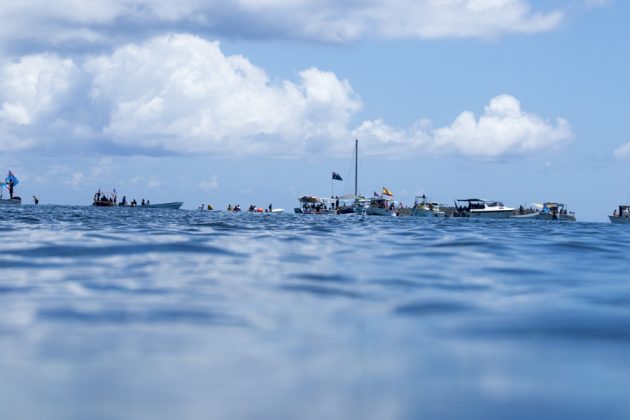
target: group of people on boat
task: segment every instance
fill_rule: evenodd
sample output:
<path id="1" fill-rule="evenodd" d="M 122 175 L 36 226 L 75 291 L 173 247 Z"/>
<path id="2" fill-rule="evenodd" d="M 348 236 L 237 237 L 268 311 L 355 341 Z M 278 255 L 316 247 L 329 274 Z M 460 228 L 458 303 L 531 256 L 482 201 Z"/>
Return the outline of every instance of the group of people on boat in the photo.
<path id="1" fill-rule="evenodd" d="M 112 205 L 117 203 L 117 198 L 115 193 L 113 194 L 107 194 L 103 193 L 102 194 L 100 190 L 94 194 L 94 198 L 93 199 L 94 203 L 107 203 L 112 204 Z"/>
<path id="2" fill-rule="evenodd" d="M 613 212 L 613 217 L 630 217 L 630 208 L 626 207 L 621 208 L 621 206 L 620 205 L 620 210 L 619 212 L 616 208 Z"/>
<path id="3" fill-rule="evenodd" d="M 265 212 L 272 212 L 273 210 L 273 205 L 270 203 L 268 207 L 264 209 L 257 207 L 253 204 L 250 205 L 247 210 L 249 212 L 256 212 L 260 213 Z M 228 213 L 229 212 L 240 212 L 241 210 L 240 204 L 237 204 L 233 207 L 230 203 L 227 208 Z M 208 205 L 208 210 L 212 210 L 211 205 Z"/>
<path id="4" fill-rule="evenodd" d="M 120 206 L 127 206 L 134 207 L 139 206 L 135 198 L 129 202 L 124 195 L 122 199 L 119 204 L 117 201 L 117 193 L 102 193 L 99 189 L 94 195 L 94 203 L 104 205 L 102 204 L 108 205 L 115 206 L 116 204 Z M 140 206 L 150 206 L 150 201 L 143 198 L 141 201 Z M 33 197 L 37 205 L 38 201 L 37 198 L 34 195 Z"/>
<path id="5" fill-rule="evenodd" d="M 271 203 L 270 203 L 267 209 L 260 208 L 253 204 L 250 205 L 248 209 L 248 212 L 256 212 L 260 213 L 265 212 L 271 212 L 273 211 L 273 207 Z"/>
<path id="6" fill-rule="evenodd" d="M 14 190 L 17 185 L 19 181 L 13 174 L 10 170 L 9 170 L 4 182 L 0 182 L 0 200 L 2 197 L 2 188 L 6 187 L 9 193 L 9 200 L 14 201 L 12 200 L 21 201 L 21 197 L 14 195 Z"/>

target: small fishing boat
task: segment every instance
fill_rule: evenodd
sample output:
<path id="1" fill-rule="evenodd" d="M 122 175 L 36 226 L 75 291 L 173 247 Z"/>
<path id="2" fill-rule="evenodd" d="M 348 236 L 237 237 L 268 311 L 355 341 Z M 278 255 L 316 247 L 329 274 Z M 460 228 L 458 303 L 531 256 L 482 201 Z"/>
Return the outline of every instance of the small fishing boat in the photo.
<path id="1" fill-rule="evenodd" d="M 609 215 L 610 222 L 614 224 L 630 224 L 630 205 L 619 205 L 619 209 L 614 211 L 613 215 Z"/>
<path id="2" fill-rule="evenodd" d="M 13 188 L 19 184 L 19 180 L 15 177 L 11 171 L 9 171 L 5 181 L 0 183 L 0 205 L 21 205 L 21 197 L 13 195 Z M 2 193 L 4 188 L 6 188 L 9 190 L 10 198 L 4 198 Z"/>
<path id="3" fill-rule="evenodd" d="M 168 203 L 148 204 L 137 206 L 137 208 L 161 209 L 180 209 L 183 204 L 183 202 L 166 202 Z"/>
<path id="4" fill-rule="evenodd" d="M 415 199 L 414 207 L 411 209 L 410 216 L 419 217 L 446 217 L 446 213 L 439 208 L 439 204 L 435 202 L 430 202 L 425 194 L 421 196 L 416 196 Z"/>
<path id="5" fill-rule="evenodd" d="M 115 190 L 112 192 L 101 192 L 100 189 L 94 194 L 92 206 L 99 207 L 115 207 L 117 204 L 117 196 Z"/>
<path id="6" fill-rule="evenodd" d="M 501 202 L 473 198 L 471 199 L 458 199 L 455 204 L 456 208 L 455 217 L 485 218 L 494 219 L 506 219 L 510 217 L 515 209 L 513 208 L 507 207 Z M 467 206 L 462 205 L 458 207 L 457 202 L 463 203 L 467 203 Z"/>
<path id="7" fill-rule="evenodd" d="M 523 209 L 522 207 L 514 211 L 511 218 L 518 220 L 547 220 L 570 221 L 576 221 L 575 213 L 568 211 L 565 204 L 553 202 L 546 202 L 544 203 L 533 203 L 532 209 Z"/>
<path id="8" fill-rule="evenodd" d="M 0 205 L 21 205 L 21 198 L 16 196 L 17 197 L 7 199 L 3 198 L 0 194 Z"/>

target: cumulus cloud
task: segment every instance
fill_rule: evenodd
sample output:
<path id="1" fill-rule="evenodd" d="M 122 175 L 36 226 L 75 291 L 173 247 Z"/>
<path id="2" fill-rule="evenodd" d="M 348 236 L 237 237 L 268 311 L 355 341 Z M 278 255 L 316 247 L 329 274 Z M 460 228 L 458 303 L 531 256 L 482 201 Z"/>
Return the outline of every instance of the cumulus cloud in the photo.
<path id="1" fill-rule="evenodd" d="M 529 0 L 378 0 L 342 2 L 331 0 L 237 0 L 227 2 L 220 0 L 93 0 L 84 3 L 73 0 L 46 1 L 42 0 L 24 0 L 18 1 L 0 0 L 0 39 L 8 45 L 21 42 L 58 45 L 79 44 L 101 44 L 120 41 L 142 33 L 152 34 L 151 28 L 159 27 L 174 31 L 192 31 L 198 34 L 256 38 L 303 39 L 344 42 L 370 37 L 392 38 L 494 37 L 510 33 L 528 33 L 552 30 L 560 24 L 563 18 L 562 10 L 533 10 Z"/>
<path id="2" fill-rule="evenodd" d="M 26 56 L 15 62 L 10 62 L 0 70 L 0 118 L 6 122 L 21 125 L 29 125 L 35 122 L 41 117 L 58 109 L 66 98 L 77 76 L 77 69 L 72 60 L 60 58 L 52 54 L 40 54 Z"/>
<path id="3" fill-rule="evenodd" d="M 396 128 L 381 119 L 356 123 L 362 103 L 348 80 L 341 80 L 333 73 L 314 68 L 298 72 L 295 80 L 272 80 L 264 70 L 240 55 L 226 56 L 218 44 L 192 35 L 179 34 L 157 37 L 139 44 L 127 44 L 109 53 L 77 62 L 53 55 L 28 56 L 0 66 L 2 90 L 1 96 L 0 127 L 3 142 L 12 141 L 13 148 L 46 146 L 53 150 L 80 150 L 95 142 L 104 150 L 125 154 L 184 154 L 301 156 L 346 153 L 348 139 L 360 138 L 367 152 L 380 156 L 401 157 L 432 153 L 452 153 L 481 158 L 495 158 L 508 155 L 518 155 L 553 149 L 570 141 L 573 137 L 569 123 L 560 117 L 553 122 L 523 110 L 518 100 L 510 95 L 501 95 L 492 99 L 478 119 L 471 111 L 462 112 L 449 126 L 435 128 L 429 119 L 420 119 L 408 128 Z M 74 94 L 71 102 L 67 100 L 70 91 Z M 101 162 L 100 167 L 108 167 L 108 162 Z"/>
<path id="4" fill-rule="evenodd" d="M 362 107 L 348 81 L 339 80 L 334 74 L 313 68 L 299 72 L 299 84 L 288 81 L 272 82 L 263 69 L 257 67 L 241 56 L 224 56 L 217 43 L 188 35 L 171 35 L 154 39 L 142 45 L 129 45 L 116 50 L 112 55 L 90 59 L 84 67 L 93 79 L 92 96 L 96 102 L 106 104 L 111 111 L 110 120 L 103 133 L 119 144 L 134 147 L 155 148 L 172 152 L 224 152 L 249 154 L 281 149 L 277 143 L 291 142 L 293 147 L 316 147 L 317 143 L 310 141 L 325 138 L 338 138 L 346 135 L 349 119 Z"/>
<path id="5" fill-rule="evenodd" d="M 555 124 L 535 115 L 523 111 L 519 101 L 514 97 L 507 95 L 501 95 L 492 99 L 485 109 L 484 114 L 477 120 L 472 112 L 467 111 L 460 114 L 450 126 L 438 129 L 433 132 L 433 139 L 437 147 L 452 147 L 459 153 L 471 156 L 490 158 L 510 154 L 524 154 L 557 147 L 570 141 L 573 136 L 569 123 L 564 118 L 557 118 Z"/>
<path id="6" fill-rule="evenodd" d="M 420 121 L 408 130 L 401 130 L 390 127 L 382 121 L 365 122 L 354 132 L 358 136 L 367 139 L 372 146 L 379 150 L 385 147 L 390 151 L 395 151 L 399 154 L 429 150 L 434 153 L 454 153 L 471 157 L 491 159 L 506 156 L 523 155 L 557 148 L 571 141 L 573 137 L 570 125 L 564 118 L 556 118 L 555 122 L 548 121 L 536 115 L 523 111 L 520 102 L 511 95 L 499 95 L 491 100 L 485 108 L 484 114 L 477 119 L 472 111 L 464 111 L 449 126 L 431 129 L 429 121 L 424 120 Z"/>

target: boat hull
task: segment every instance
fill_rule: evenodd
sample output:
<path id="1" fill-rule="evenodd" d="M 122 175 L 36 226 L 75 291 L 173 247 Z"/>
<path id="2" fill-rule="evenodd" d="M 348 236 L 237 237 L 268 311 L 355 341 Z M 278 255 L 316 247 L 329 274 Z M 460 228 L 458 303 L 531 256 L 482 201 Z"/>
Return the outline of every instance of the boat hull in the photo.
<path id="1" fill-rule="evenodd" d="M 21 198 L 16 198 L 18 197 L 11 199 L 0 199 L 0 205 L 21 205 Z"/>
<path id="2" fill-rule="evenodd" d="M 410 216 L 415 217 L 428 218 L 441 217 L 445 217 L 446 215 L 447 214 L 442 211 L 435 211 L 424 209 L 413 209 L 410 214 Z"/>
<path id="3" fill-rule="evenodd" d="M 96 207 L 113 207 L 117 205 L 112 202 L 108 201 L 94 201 L 92 205 Z"/>
<path id="4" fill-rule="evenodd" d="M 365 210 L 365 214 L 369 215 L 380 216 L 396 216 L 396 211 L 377 207 L 369 207 Z"/>
<path id="5" fill-rule="evenodd" d="M 183 204 L 183 202 L 171 202 L 167 203 L 163 203 L 153 204 L 142 206 L 138 206 L 138 208 L 162 209 L 180 209 Z"/>
<path id="6" fill-rule="evenodd" d="M 499 210 L 471 210 L 469 214 L 469 218 L 492 219 L 507 219 L 511 217 L 513 209 L 503 209 Z"/>
<path id="7" fill-rule="evenodd" d="M 320 209 L 319 211 L 315 209 L 304 209 L 295 207 L 294 210 L 295 214 L 308 214 L 321 215 L 332 214 L 336 214 L 336 210 L 326 209 Z"/>
<path id="8" fill-rule="evenodd" d="M 630 224 L 630 217 L 624 216 L 609 216 L 610 222 L 614 224 Z"/>
<path id="9" fill-rule="evenodd" d="M 576 221 L 576 217 L 574 215 L 568 214 L 557 215 L 555 219 L 552 214 L 548 213 L 537 212 L 533 213 L 521 215 L 512 215 L 511 218 L 518 220 L 535 220 L 558 221 Z"/>

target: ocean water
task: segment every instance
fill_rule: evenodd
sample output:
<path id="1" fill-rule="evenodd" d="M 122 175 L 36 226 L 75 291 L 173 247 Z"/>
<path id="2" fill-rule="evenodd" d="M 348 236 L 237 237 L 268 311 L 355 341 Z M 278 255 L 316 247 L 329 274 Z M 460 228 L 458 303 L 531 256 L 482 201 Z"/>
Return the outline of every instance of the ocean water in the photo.
<path id="1" fill-rule="evenodd" d="M 630 227 L 605 224 L 327 216 L 243 214 L 56 206 L 0 207 L 0 419 L 34 420 L 223 419 L 628 419 L 630 415 Z"/>

